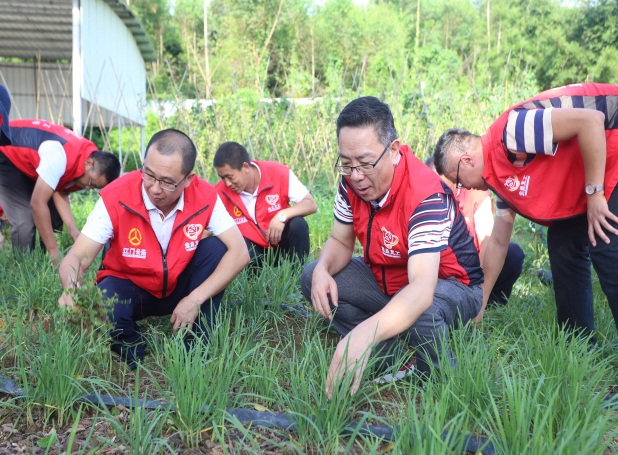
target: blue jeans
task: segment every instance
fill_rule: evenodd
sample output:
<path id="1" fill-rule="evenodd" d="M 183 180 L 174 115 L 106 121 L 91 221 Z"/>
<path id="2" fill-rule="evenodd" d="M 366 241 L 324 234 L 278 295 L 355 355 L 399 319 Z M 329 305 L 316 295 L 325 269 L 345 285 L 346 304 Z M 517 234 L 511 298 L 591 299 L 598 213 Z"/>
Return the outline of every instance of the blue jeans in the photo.
<path id="1" fill-rule="evenodd" d="M 597 247 L 589 246 L 587 215 L 581 215 L 565 220 L 553 222 L 548 229 L 548 249 L 553 279 L 558 323 L 562 326 L 581 330 L 586 334 L 594 330 L 594 320 L 593 297 L 590 264 L 594 266 L 618 328 L 618 274 L 615 267 L 618 262 L 618 236 L 605 232 L 611 242 L 607 245 L 597 237 Z M 613 191 L 609 201 L 609 211 L 618 215 L 618 191 Z M 610 223 L 615 227 L 616 223 Z"/>
<path id="2" fill-rule="evenodd" d="M 129 365 L 133 365 L 136 360 L 143 358 L 145 345 L 137 321 L 150 316 L 159 316 L 168 315 L 172 313 L 180 301 L 200 285 L 213 273 L 227 249 L 223 243 L 216 237 L 209 237 L 200 241 L 193 257 L 183 272 L 179 275 L 176 287 L 167 297 L 160 299 L 134 284 L 129 280 L 110 276 L 103 279 L 97 286 L 109 297 L 116 296 L 118 300 L 108 314 L 114 326 L 110 334 L 112 341 L 112 350 L 118 353 Z M 202 304 L 199 315 L 192 328 L 196 336 L 207 343 L 209 336 L 209 332 L 219 308 L 224 291 L 221 291 L 210 299 Z M 194 340 L 193 335 L 188 334 L 185 341 L 188 348 Z"/>

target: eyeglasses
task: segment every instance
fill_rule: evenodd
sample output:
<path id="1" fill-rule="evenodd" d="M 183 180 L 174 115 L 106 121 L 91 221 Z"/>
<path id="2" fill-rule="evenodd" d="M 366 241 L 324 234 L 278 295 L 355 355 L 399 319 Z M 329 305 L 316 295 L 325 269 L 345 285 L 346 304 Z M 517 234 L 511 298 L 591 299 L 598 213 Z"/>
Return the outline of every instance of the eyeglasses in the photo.
<path id="1" fill-rule="evenodd" d="M 189 174 L 186 175 L 176 184 L 158 179 L 150 174 L 146 173 L 143 168 L 139 171 L 141 172 L 143 181 L 149 184 L 153 184 L 158 181 L 160 186 L 164 190 L 170 192 L 175 191 L 178 186 L 187 178 Z"/>
<path id="2" fill-rule="evenodd" d="M 352 166 L 336 165 L 335 167 L 338 172 L 342 175 L 347 176 L 351 176 L 355 169 L 360 175 L 369 175 L 374 173 L 376 166 L 389 148 L 391 144 L 389 143 L 381 154 L 375 162 L 371 163 L 361 164 L 357 166 Z M 339 162 L 340 157 L 338 157 L 337 162 Z"/>
<path id="3" fill-rule="evenodd" d="M 101 189 L 94 185 L 93 184 L 93 174 L 95 174 L 94 166 L 90 169 L 89 174 L 89 182 L 85 185 L 84 185 L 83 189 L 91 190 L 94 189 Z"/>
<path id="4" fill-rule="evenodd" d="M 460 188 L 459 177 L 460 166 L 461 162 L 461 157 L 458 162 L 456 176 L 455 184 L 455 188 L 458 189 Z"/>

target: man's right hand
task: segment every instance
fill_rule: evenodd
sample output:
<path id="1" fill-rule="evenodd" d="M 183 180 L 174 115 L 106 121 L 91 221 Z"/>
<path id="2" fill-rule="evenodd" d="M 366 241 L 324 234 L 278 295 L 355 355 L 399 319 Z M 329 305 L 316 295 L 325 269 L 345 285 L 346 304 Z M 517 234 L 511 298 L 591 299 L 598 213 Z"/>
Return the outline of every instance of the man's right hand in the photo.
<path id="1" fill-rule="evenodd" d="M 66 293 L 67 292 L 63 292 L 58 301 L 59 307 L 61 308 L 65 308 L 72 309 L 76 306 L 71 295 Z"/>
<path id="2" fill-rule="evenodd" d="M 311 293 L 313 308 L 322 316 L 328 319 L 332 319 L 332 314 L 329 299 L 329 294 L 333 305 L 338 307 L 338 290 L 336 282 L 324 267 L 320 267 L 319 263 L 314 270 L 312 277 L 312 289 Z"/>

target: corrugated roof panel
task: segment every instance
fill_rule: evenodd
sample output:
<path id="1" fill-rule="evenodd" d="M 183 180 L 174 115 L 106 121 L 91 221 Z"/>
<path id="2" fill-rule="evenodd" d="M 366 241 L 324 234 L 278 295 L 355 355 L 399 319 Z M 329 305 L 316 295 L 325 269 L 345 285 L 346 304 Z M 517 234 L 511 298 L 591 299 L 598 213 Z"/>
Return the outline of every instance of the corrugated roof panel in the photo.
<path id="1" fill-rule="evenodd" d="M 8 57 L 29 58 L 37 57 L 43 60 L 70 60 L 72 56 L 72 0 L 0 0 L 0 56 Z M 154 61 L 156 57 L 156 52 L 147 34 L 139 21 L 123 0 L 101 0 L 110 6 L 131 32 L 137 44 L 144 61 Z"/>

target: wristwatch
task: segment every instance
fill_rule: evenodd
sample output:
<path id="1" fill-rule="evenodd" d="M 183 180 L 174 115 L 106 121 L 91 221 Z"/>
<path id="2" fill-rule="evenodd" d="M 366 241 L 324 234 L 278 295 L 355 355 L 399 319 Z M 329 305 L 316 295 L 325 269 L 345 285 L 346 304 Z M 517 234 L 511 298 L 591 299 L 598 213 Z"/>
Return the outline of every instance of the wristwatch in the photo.
<path id="1" fill-rule="evenodd" d="M 286 223 L 287 219 L 286 215 L 282 212 L 278 212 L 277 216 L 279 221 L 284 224 Z"/>
<path id="2" fill-rule="evenodd" d="M 589 183 L 585 185 L 585 193 L 590 196 L 596 194 L 594 193 L 600 192 L 604 190 L 604 186 L 602 185 L 597 185 L 590 183 Z"/>

